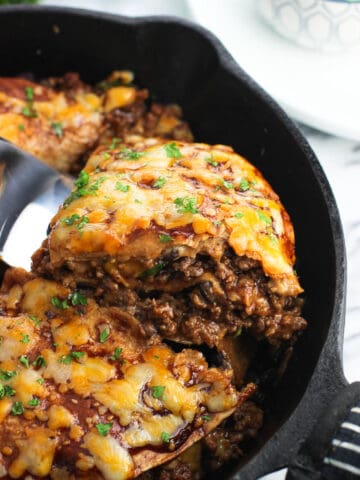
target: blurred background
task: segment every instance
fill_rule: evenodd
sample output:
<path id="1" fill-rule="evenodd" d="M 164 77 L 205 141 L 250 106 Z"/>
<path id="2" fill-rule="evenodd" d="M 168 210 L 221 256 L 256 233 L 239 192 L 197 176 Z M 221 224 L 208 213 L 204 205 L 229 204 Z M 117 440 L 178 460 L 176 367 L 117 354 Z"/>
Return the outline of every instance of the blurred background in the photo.
<path id="1" fill-rule="evenodd" d="M 201 24 L 217 35 L 242 68 L 279 102 L 285 110 L 297 123 L 317 155 L 327 175 L 337 200 L 344 228 L 348 260 L 348 289 L 344 352 L 345 375 L 349 381 L 359 380 L 360 348 L 360 87 L 360 1 L 354 0 L 81 0 L 39 0 L 39 4 L 87 8 L 106 12 L 132 16 L 147 15 L 175 15 Z M 285 478 L 283 471 L 265 477 L 272 480 Z M 0 4 L 17 2 L 0 0 Z M 28 0 L 24 3 L 37 3 L 33 0 Z"/>

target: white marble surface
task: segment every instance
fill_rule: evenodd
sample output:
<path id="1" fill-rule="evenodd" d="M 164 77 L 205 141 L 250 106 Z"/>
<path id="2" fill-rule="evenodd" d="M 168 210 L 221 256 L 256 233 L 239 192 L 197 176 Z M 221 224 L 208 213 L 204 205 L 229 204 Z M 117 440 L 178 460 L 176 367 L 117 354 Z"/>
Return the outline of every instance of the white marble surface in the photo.
<path id="1" fill-rule="evenodd" d="M 346 377 L 350 381 L 360 380 L 360 374 L 358 368 L 360 364 L 360 143 L 325 134 L 301 125 L 304 134 L 317 155 L 332 186 L 338 205 L 344 228 L 348 260 L 348 285 L 344 353 L 344 364 Z M 160 14 L 172 14 L 191 18 L 191 9 L 186 1 L 177 0 L 58 0 L 43 0 L 42 3 L 90 8 L 129 15 Z M 266 477 L 273 480 L 284 479 L 284 471 Z M 226 8 L 227 0 L 223 0 L 222 5 Z M 218 36 L 222 37 L 221 33 L 217 32 Z M 344 86 L 347 81 L 344 77 Z"/>

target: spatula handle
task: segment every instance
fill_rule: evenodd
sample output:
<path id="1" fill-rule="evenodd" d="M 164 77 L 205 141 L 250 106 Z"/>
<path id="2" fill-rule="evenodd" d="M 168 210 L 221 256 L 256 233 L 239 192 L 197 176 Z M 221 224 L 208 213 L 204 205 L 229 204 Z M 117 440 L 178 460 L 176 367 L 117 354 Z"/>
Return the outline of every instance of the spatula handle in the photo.
<path id="1" fill-rule="evenodd" d="M 329 405 L 324 405 L 324 411 L 311 434 L 304 444 L 292 465 L 289 468 L 286 480 L 360 480 L 360 381 L 347 386 Z"/>

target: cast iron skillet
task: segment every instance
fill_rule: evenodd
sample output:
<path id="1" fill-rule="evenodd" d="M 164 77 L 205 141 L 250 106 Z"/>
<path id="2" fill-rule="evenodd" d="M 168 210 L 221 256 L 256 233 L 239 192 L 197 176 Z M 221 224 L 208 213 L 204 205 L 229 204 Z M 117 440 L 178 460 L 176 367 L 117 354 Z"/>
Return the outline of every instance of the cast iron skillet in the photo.
<path id="1" fill-rule="evenodd" d="M 198 142 L 230 144 L 259 168 L 280 196 L 294 222 L 297 250 L 297 268 L 306 298 L 304 313 L 310 326 L 298 343 L 288 369 L 274 395 L 267 424 L 258 441 L 258 445 L 242 463 L 225 473 L 223 478 L 253 479 L 290 463 L 323 409 L 341 388 L 346 385 L 341 364 L 345 300 L 345 252 L 343 235 L 336 203 L 326 178 L 314 154 L 300 132 L 279 107 L 234 61 L 218 40 L 203 28 L 179 19 L 154 17 L 136 19 L 62 8 L 36 7 L 1 7 L 0 12 L 0 75 L 9 76 L 31 71 L 37 77 L 46 77 L 76 70 L 87 82 L 95 83 L 115 69 L 129 69 L 135 71 L 137 84 L 148 87 L 154 99 L 181 104 Z"/>

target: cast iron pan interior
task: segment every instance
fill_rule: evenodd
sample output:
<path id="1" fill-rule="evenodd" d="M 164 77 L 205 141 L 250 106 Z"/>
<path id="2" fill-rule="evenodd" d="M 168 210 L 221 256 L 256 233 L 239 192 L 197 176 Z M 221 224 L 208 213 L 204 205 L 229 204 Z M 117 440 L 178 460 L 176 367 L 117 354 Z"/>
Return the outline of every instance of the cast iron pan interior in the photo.
<path id="1" fill-rule="evenodd" d="M 97 82 L 115 69 L 129 69 L 134 71 L 139 85 L 148 87 L 154 99 L 164 102 L 175 102 L 181 105 L 198 141 L 231 145 L 259 168 L 280 196 L 293 220 L 297 241 L 297 270 L 306 293 L 304 315 L 309 323 L 309 328 L 297 345 L 288 371 L 273 397 L 267 426 L 246 462 L 223 474 L 223 478 L 251 479 L 287 464 L 310 430 L 320 411 L 344 382 L 341 365 L 341 354 L 345 283 L 344 242 L 337 208 L 327 181 L 319 164 L 307 143 L 293 124 L 280 109 L 235 63 L 216 38 L 202 28 L 181 20 L 163 17 L 132 19 L 78 10 L 43 7 L 2 7 L 0 11 L 0 75 L 6 76 L 32 72 L 37 78 L 77 71 L 87 82 Z"/>

